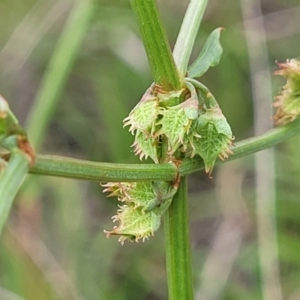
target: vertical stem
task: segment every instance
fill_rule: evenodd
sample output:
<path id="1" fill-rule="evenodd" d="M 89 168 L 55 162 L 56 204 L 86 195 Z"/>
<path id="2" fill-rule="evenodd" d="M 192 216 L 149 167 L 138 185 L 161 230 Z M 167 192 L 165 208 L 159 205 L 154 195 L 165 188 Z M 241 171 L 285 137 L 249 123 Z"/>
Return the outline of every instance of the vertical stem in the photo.
<path id="1" fill-rule="evenodd" d="M 193 287 L 191 265 L 191 258 L 190 245 L 189 230 L 187 196 L 187 181 L 186 177 L 181 177 L 181 183 L 177 192 L 169 209 L 165 214 L 164 218 L 165 234 L 167 269 L 169 300 L 193 300 Z"/>
<path id="2" fill-rule="evenodd" d="M 188 214 L 187 205 L 187 178 L 182 176 L 180 185 L 177 193 L 174 197 L 172 204 L 164 216 L 167 270 L 169 298 L 171 300 L 193 300 L 193 284 L 192 280 Z M 131 0 L 131 4 L 137 18 L 142 36 L 144 45 L 155 82 L 162 86 L 166 90 L 174 90 L 178 89 L 182 86 L 183 74 L 179 72 L 177 68 L 182 69 L 183 66 L 181 62 L 176 61 L 177 67 L 176 66 L 170 48 L 168 44 L 166 35 L 161 23 L 156 5 L 155 0 Z M 188 61 L 189 57 L 188 52 L 181 56 L 182 47 L 186 44 L 190 46 L 194 44 L 194 37 L 189 35 L 185 39 L 183 36 L 188 33 L 189 28 L 185 27 L 181 36 L 184 38 L 180 40 L 187 43 L 177 46 L 177 54 L 181 57 Z M 201 24 L 194 17 L 192 23 Z M 198 0 L 192 0 L 194 6 Z M 192 12 L 190 8 L 190 17 Z M 193 24 L 189 25 L 193 27 Z"/>
<path id="3" fill-rule="evenodd" d="M 180 89 L 182 85 L 182 79 L 178 71 L 174 61 L 164 28 L 162 25 L 155 0 L 131 0 L 131 6 L 137 18 L 148 60 L 155 83 L 162 86 L 166 91 Z"/>

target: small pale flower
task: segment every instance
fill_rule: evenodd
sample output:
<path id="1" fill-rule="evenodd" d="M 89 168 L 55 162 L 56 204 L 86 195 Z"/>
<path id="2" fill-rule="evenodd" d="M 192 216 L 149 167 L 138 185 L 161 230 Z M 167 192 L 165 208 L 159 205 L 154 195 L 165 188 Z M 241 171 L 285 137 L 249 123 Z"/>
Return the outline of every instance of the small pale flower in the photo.
<path id="1" fill-rule="evenodd" d="M 287 83 L 283 87 L 281 92 L 275 99 L 274 107 L 278 108 L 274 117 L 274 121 L 278 124 L 283 124 L 294 121 L 300 114 L 300 62 L 294 59 L 290 59 L 285 63 L 279 63 L 278 65 L 280 69 L 274 72 L 275 75 L 279 75 L 283 76 L 287 79 Z"/>

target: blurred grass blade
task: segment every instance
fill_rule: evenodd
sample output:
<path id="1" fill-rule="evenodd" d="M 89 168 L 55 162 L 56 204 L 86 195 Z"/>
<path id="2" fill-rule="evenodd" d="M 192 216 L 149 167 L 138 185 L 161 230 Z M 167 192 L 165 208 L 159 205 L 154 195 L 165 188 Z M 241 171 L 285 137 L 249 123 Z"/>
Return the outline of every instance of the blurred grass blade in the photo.
<path id="1" fill-rule="evenodd" d="M 4 170 L 0 178 L 0 235 L 4 225 L 6 221 L 10 211 L 13 201 L 22 182 L 25 176 L 29 169 L 30 162 L 30 158 L 25 153 L 18 149 L 14 149 L 11 153 L 10 159 Z"/>
<path id="2" fill-rule="evenodd" d="M 3 288 L 4 287 L 0 287 L 0 299 L 3 300 L 24 300 L 26 299 L 22 298 L 14 293 L 8 290 Z"/>
<path id="3" fill-rule="evenodd" d="M 31 141 L 35 148 L 39 148 L 43 136 L 47 126 L 53 114 L 58 101 L 61 95 L 63 87 L 70 73 L 74 61 L 76 57 L 81 43 L 88 27 L 93 11 L 93 0 L 77 0 L 74 8 L 70 15 L 65 28 L 60 38 L 56 49 L 51 58 L 47 69 L 42 81 L 34 103 L 27 120 L 27 131 Z"/>
<path id="4" fill-rule="evenodd" d="M 198 57 L 190 67 L 189 66 L 188 73 L 188 77 L 193 78 L 200 77 L 211 67 L 213 67 L 219 64 L 223 51 L 223 49 L 220 43 L 220 36 L 221 30 L 224 28 L 217 28 L 210 34 L 201 52 Z"/>
<path id="5" fill-rule="evenodd" d="M 187 69 L 189 60 L 193 48 L 197 33 L 199 29 L 203 15 L 207 5 L 208 0 L 191 0 L 188 7 L 177 38 L 176 43 L 174 47 L 173 53 L 174 59 L 179 70 L 185 76 Z"/>
<path id="6" fill-rule="evenodd" d="M 0 51 L 0 57 L 1 73 L 6 76 L 10 76 L 16 74 L 21 69 L 40 41 L 52 28 L 54 24 L 58 22 L 70 9 L 72 0 L 66 0 L 64 1 L 37 1 L 29 11 L 22 21 L 18 25 L 14 30 L 2 49 Z M 22 47 L 18 46 L 20 41 L 22 41 Z"/>

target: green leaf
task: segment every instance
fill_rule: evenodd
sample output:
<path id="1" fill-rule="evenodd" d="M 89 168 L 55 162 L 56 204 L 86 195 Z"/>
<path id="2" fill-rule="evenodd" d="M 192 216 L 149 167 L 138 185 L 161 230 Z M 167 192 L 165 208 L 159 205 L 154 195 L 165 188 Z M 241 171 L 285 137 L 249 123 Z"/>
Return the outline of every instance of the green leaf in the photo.
<path id="1" fill-rule="evenodd" d="M 223 31 L 223 28 L 217 28 L 210 34 L 199 56 L 189 68 L 188 71 L 188 77 L 193 78 L 200 77 L 211 67 L 217 66 L 220 61 L 223 51 L 222 47 L 220 43 L 220 34 L 222 29 Z"/>

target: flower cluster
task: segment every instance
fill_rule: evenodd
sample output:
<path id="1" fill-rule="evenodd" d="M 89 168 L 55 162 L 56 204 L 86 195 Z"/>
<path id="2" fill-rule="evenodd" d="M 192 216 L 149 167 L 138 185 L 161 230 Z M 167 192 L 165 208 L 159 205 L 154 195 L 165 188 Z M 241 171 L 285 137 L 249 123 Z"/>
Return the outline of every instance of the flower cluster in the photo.
<path id="1" fill-rule="evenodd" d="M 293 59 L 285 61 L 287 63 L 279 63 L 278 65 L 280 69 L 274 72 L 275 75 L 281 75 L 287 79 L 287 83 L 283 87 L 279 95 L 275 99 L 274 107 L 278 108 L 274 117 L 274 121 L 278 124 L 284 124 L 295 120 L 300 114 L 300 61 Z"/>
<path id="2" fill-rule="evenodd" d="M 161 153 L 161 147 L 164 142 L 166 146 L 167 161 L 177 160 L 182 154 L 186 157 L 193 157 L 198 154 L 204 161 L 206 171 L 210 177 L 217 157 L 225 160 L 231 152 L 229 147 L 232 143 L 233 137 L 231 129 L 227 121 L 213 96 L 203 85 L 192 79 L 192 83 L 187 81 L 185 87 L 179 91 L 168 93 L 164 93 L 155 85 L 148 89 L 142 99 L 124 121 L 124 126 L 130 126 L 129 131 L 136 136 L 133 145 L 135 153 L 142 159 L 149 157 L 156 163 L 160 162 L 159 154 Z"/>
<path id="3" fill-rule="evenodd" d="M 124 121 L 124 126 L 129 126 L 129 131 L 136 136 L 133 145 L 135 154 L 141 159 L 150 157 L 156 164 L 165 161 L 177 161 L 184 157 L 193 157 L 198 154 L 203 159 L 206 171 L 210 177 L 217 157 L 225 160 L 231 152 L 229 147 L 233 139 L 231 129 L 212 94 L 201 84 L 195 81 L 187 82 L 185 88 L 178 91 L 164 92 L 157 85 L 152 85 L 146 92 L 141 100 Z M 126 240 L 145 240 L 159 228 L 162 215 L 169 206 L 176 191 L 176 187 L 167 182 L 150 182 L 116 183 L 110 183 L 104 184 L 104 192 L 109 192 L 109 196 L 115 196 L 124 204 L 118 207 L 117 215 L 112 218 L 114 222 L 118 222 L 118 226 L 114 227 L 112 231 L 105 231 L 107 235 L 119 235 L 122 244 Z"/>
<path id="4" fill-rule="evenodd" d="M 108 237 L 111 235 L 120 235 L 119 241 L 123 244 L 125 240 L 134 241 L 143 240 L 143 241 L 153 234 L 160 227 L 161 217 L 171 203 L 173 197 L 177 190 L 169 183 L 166 182 L 148 181 L 146 182 L 130 182 L 108 183 L 101 185 L 105 187 L 104 192 L 109 192 L 108 197 L 115 196 L 124 204 L 120 205 L 116 216 L 112 217 L 113 221 L 119 223 L 118 226 L 115 226 L 112 231 L 105 231 Z"/>
<path id="5" fill-rule="evenodd" d="M 146 92 L 140 101 L 124 121 L 124 126 L 129 126 L 129 131 L 136 137 L 133 144 L 134 152 L 142 159 L 151 158 L 155 163 L 170 162 L 179 162 L 183 158 L 198 155 L 203 159 L 206 171 L 210 177 L 217 158 L 226 159 L 231 152 L 230 148 L 233 138 L 231 129 L 218 104 L 213 96 L 205 86 L 193 79 L 186 79 L 184 88 L 178 91 L 165 92 L 158 86 L 154 84 Z M 167 182 L 142 182 L 122 183 L 106 183 L 104 192 L 110 192 L 109 196 L 115 196 L 124 204 L 120 206 L 117 215 L 113 217 L 113 221 L 119 224 L 110 231 L 105 231 L 107 235 L 120 235 L 119 241 L 123 244 L 125 240 L 145 240 L 157 230 L 160 224 L 161 217 L 169 206 L 176 191 L 176 187 Z"/>
<path id="6" fill-rule="evenodd" d="M 161 163 L 172 162 L 179 166 L 183 158 L 192 158 L 197 155 L 203 159 L 205 170 L 210 177 L 217 158 L 226 159 L 231 152 L 230 148 L 233 138 L 232 131 L 218 104 L 213 96 L 205 86 L 194 79 L 202 76 L 210 67 L 214 67 L 219 63 L 223 51 L 220 42 L 220 34 L 223 28 L 218 28 L 211 33 L 198 57 L 188 69 L 186 73 L 189 78 L 182 79 L 182 88 L 175 91 L 166 91 L 156 84 L 152 84 L 150 88 L 146 91 L 139 103 L 133 108 L 128 117 L 124 119 L 124 127 L 129 125 L 129 131 L 135 136 L 132 147 L 141 160 L 151 158 L 156 164 Z M 112 231 L 106 231 L 107 235 L 121 235 L 120 240 L 123 244 L 126 239 L 135 240 L 148 238 L 159 227 L 161 216 L 170 204 L 175 193 L 178 182 L 171 184 L 164 182 L 144 182 L 142 183 L 107 183 L 105 191 L 110 192 L 110 196 L 116 196 L 123 203 L 113 220 L 119 222 L 118 226 L 114 227 Z"/>

